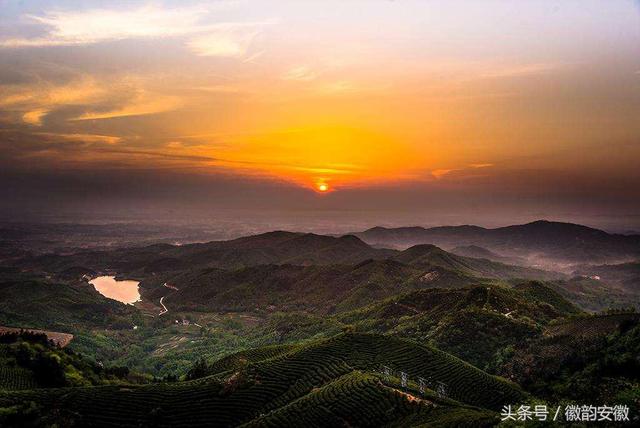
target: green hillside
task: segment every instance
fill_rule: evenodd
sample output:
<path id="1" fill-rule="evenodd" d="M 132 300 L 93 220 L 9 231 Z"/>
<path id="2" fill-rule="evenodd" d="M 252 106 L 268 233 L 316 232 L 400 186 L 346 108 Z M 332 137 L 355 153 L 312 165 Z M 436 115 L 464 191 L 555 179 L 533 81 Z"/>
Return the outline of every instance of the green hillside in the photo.
<path id="1" fill-rule="evenodd" d="M 522 400 L 527 397 L 516 385 L 489 375 L 442 351 L 391 337 L 361 334 L 344 334 L 293 349 L 263 352 L 253 362 L 235 358 L 240 367 L 228 362 L 223 364 L 230 371 L 188 382 L 168 383 L 144 386 L 97 387 L 0 393 L 0 407 L 5 407 L 5 421 L 18 417 L 22 410 L 13 406 L 34 401 L 36 408 L 33 413 L 44 420 L 59 411 L 59 419 L 77 423 L 83 426 L 138 426 L 142 425 L 167 426 L 234 426 L 244 423 L 261 426 L 271 426 L 279 424 L 300 426 L 298 417 L 313 403 L 315 409 L 310 416 L 309 423 L 319 426 L 323 416 L 350 421 L 351 426 L 375 426 L 376 417 L 390 426 L 408 426 L 440 421 L 453 425 L 462 418 L 481 427 L 495 421 L 495 415 L 486 410 L 498 410 L 504 404 Z M 379 372 L 384 364 L 396 371 L 405 371 L 414 382 L 419 376 L 446 384 L 445 397 L 439 398 L 429 389 L 417 402 L 415 386 L 403 389 L 396 378 L 387 378 Z M 370 408 L 369 416 L 362 419 L 352 419 Z"/>
<path id="2" fill-rule="evenodd" d="M 250 366 L 263 375 L 276 371 L 279 376 L 289 376 L 292 383 L 296 382 L 301 371 L 306 372 L 309 368 L 320 372 L 324 370 L 341 372 L 347 370 L 356 369 L 366 371 L 380 371 L 382 366 L 388 366 L 398 371 L 404 371 L 414 378 L 421 376 L 436 381 L 447 383 L 449 387 L 448 396 L 462 402 L 487 408 L 495 408 L 506 397 L 522 397 L 521 392 L 516 386 L 493 377 L 470 365 L 446 353 L 431 347 L 420 345 L 414 342 L 388 336 L 358 333 L 346 333 L 327 339 L 320 340 L 298 348 L 290 348 L 274 358 L 270 352 L 266 353 L 265 359 L 253 362 Z M 495 392 L 499 396 L 489 396 L 469 389 L 472 383 L 479 383 Z M 229 368 L 231 372 L 240 368 L 247 363 L 240 359 L 237 365 L 233 365 Z M 316 373 L 311 376 L 321 375 Z"/>
<path id="3" fill-rule="evenodd" d="M 361 309 L 336 316 L 342 323 L 352 325 L 358 331 L 392 334 L 428 342 L 480 367 L 485 367 L 492 359 L 495 353 L 502 348 L 539 335 L 546 324 L 552 320 L 579 313 L 579 309 L 562 298 L 559 294 L 539 283 L 532 283 L 510 288 L 499 286 L 479 286 L 456 289 L 429 289 L 406 293 Z"/>
<path id="4" fill-rule="evenodd" d="M 62 349 L 56 346 L 43 334 L 19 332 L 21 333 L 8 333 L 0 335 L 0 390 L 10 391 L 69 386 L 82 386 L 97 385 L 109 383 L 128 383 L 142 381 L 143 377 L 131 374 L 127 368 L 121 367 L 114 367 L 106 368 L 68 349 Z"/>
<path id="5" fill-rule="evenodd" d="M 194 268 L 151 276 L 141 283 L 143 297 L 155 302 L 164 296 L 165 303 L 178 310 L 248 311 L 270 307 L 280 311 L 302 310 L 327 313 L 348 311 L 408 291 L 427 288 L 457 288 L 475 285 L 489 284 L 493 281 L 520 278 L 558 278 L 562 276 L 544 271 L 453 255 L 434 246 L 420 245 L 396 254 L 391 259 L 377 260 L 369 259 L 356 264 L 307 265 L 291 264 L 267 264 L 236 269 L 225 269 L 214 267 L 203 269 Z M 180 290 L 169 291 L 163 284 L 170 284 Z"/>
<path id="6" fill-rule="evenodd" d="M 18 390 L 27 390 L 36 388 L 38 384 L 32 371 L 21 367 L 13 367 L 9 366 L 9 362 L 4 357 L 0 362 L 0 391 L 5 390 L 13 391 Z"/>
<path id="7" fill-rule="evenodd" d="M 279 357 L 288 353 L 294 352 L 302 347 L 302 345 L 290 344 L 285 344 L 281 345 L 273 345 L 250 349 L 234 353 L 218 360 L 211 364 L 203 368 L 203 372 L 199 377 L 210 375 L 219 375 L 242 368 L 250 363 L 255 363 Z"/>
<path id="8" fill-rule="evenodd" d="M 355 265 L 302 266 L 294 265 L 264 265 L 231 270 L 213 268 L 185 271 L 170 275 L 158 275 L 142 282 L 141 289 L 144 297 L 152 301 L 158 301 L 164 295 L 166 305 L 179 310 L 248 311 L 270 307 L 280 311 L 297 311 L 304 310 L 326 313 L 337 312 L 357 308 L 402 292 L 422 288 L 445 287 L 459 287 L 485 283 L 480 279 L 437 267 L 427 270 L 390 260 L 369 260 Z M 173 292 L 163 286 L 164 282 L 177 287 L 179 291 Z"/>
<path id="9" fill-rule="evenodd" d="M 523 346 L 509 349 L 503 353 L 497 372 L 517 382 L 530 391 L 547 398 L 558 397 L 565 397 L 575 400 L 599 402 L 614 397 L 621 400 L 631 400 L 631 405 L 638 406 L 636 401 L 640 394 L 640 363 L 637 358 L 640 353 L 640 315 L 635 313 L 615 313 L 617 314 L 583 316 L 567 321 L 553 323 L 546 328 L 543 336 Z"/>
<path id="10" fill-rule="evenodd" d="M 590 312 L 601 312 L 612 308 L 621 309 L 627 309 L 633 306 L 640 310 L 640 294 L 629 292 L 614 283 L 595 279 L 584 276 L 576 276 L 563 280 L 545 281 L 545 285 L 555 290 L 565 298 L 584 310 Z"/>
<path id="11" fill-rule="evenodd" d="M 462 274 L 497 279 L 521 278 L 532 279 L 562 279 L 563 275 L 532 268 L 513 266 L 488 260 L 458 256 L 431 245 L 418 245 L 403 251 L 371 247 L 355 236 L 349 235 L 338 237 L 278 231 L 226 241 L 215 241 L 207 243 L 176 246 L 161 244 L 136 248 L 127 248 L 109 251 L 84 251 L 63 255 L 50 254 L 20 259 L 19 264 L 26 268 L 41 270 L 65 279 L 79 279 L 85 273 L 110 271 L 136 278 L 147 279 L 159 274 L 168 275 L 189 273 L 215 269 L 234 270 L 250 267 L 269 265 L 322 266 L 333 265 L 357 265 L 365 261 L 391 259 L 427 273 L 431 270 L 441 268 Z"/>
<path id="12" fill-rule="evenodd" d="M 243 425 L 243 427 L 274 427 L 290 426 L 294 420 L 296 426 L 318 427 L 337 426 L 366 426 L 375 427 L 382 426 L 399 427 L 426 424 L 444 427 L 455 427 L 463 425 L 471 427 L 493 426 L 498 419 L 496 414 L 485 410 L 453 404 L 438 399 L 432 394 L 424 396 L 414 391 L 405 392 L 386 384 L 380 376 L 354 372 L 343 376 L 291 403 Z"/>

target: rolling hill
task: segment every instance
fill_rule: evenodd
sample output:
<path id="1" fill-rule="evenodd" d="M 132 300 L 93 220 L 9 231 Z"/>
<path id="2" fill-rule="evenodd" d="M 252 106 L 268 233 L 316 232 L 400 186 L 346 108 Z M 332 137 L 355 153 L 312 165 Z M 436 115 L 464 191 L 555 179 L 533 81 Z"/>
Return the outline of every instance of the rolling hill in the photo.
<path id="1" fill-rule="evenodd" d="M 112 271 L 136 277 L 144 277 L 154 273 L 204 268 L 238 269 L 244 267 L 268 264 L 320 265 L 335 264 L 354 264 L 369 259 L 382 259 L 392 255 L 394 251 L 373 248 L 353 236 L 335 237 L 305 233 L 283 232 L 279 231 L 246 237 L 228 241 L 214 241 L 202 244 L 175 245 L 159 244 L 144 247 L 128 248 L 106 251 L 81 251 L 71 254 L 49 254 L 25 258 L 21 263 L 25 268 L 38 269 L 58 275 L 72 272 L 65 277 L 71 279 L 80 277 L 79 272 L 107 272 Z"/>
<path id="2" fill-rule="evenodd" d="M 288 232 L 272 232 L 228 241 L 216 241 L 203 244 L 177 245 L 159 244 L 145 247 L 127 248 L 109 251 L 82 251 L 70 254 L 49 254 L 24 258 L 18 264 L 24 269 L 46 272 L 62 279 L 77 280 L 85 273 L 112 272 L 141 279 L 160 274 L 208 269 L 236 270 L 248 267 L 270 265 L 320 266 L 335 265 L 355 265 L 366 261 L 391 259 L 404 264 L 423 268 L 440 267 L 470 275 L 492 278 L 527 278 L 534 279 L 561 278 L 560 274 L 547 272 L 542 270 L 508 265 L 483 259 L 475 259 L 452 254 L 432 245 L 420 245 L 401 251 L 371 247 L 353 235 L 338 237 Z"/>
<path id="3" fill-rule="evenodd" d="M 513 289 L 494 285 L 475 286 L 458 289 L 429 289 L 409 292 L 372 305 L 336 316 L 338 320 L 360 331 L 397 335 L 429 343 L 474 364 L 481 368 L 490 363 L 496 352 L 506 346 L 516 344 L 539 335 L 542 330 L 550 321 L 581 313 L 579 309 L 567 301 L 554 291 L 540 283 L 529 282 L 520 284 Z"/>
<path id="4" fill-rule="evenodd" d="M 463 286 L 484 283 L 481 279 L 436 267 L 421 267 L 408 265 L 392 260 L 369 260 L 355 265 L 302 266 L 298 265 L 263 265 L 231 270 L 213 268 L 181 272 L 170 275 L 158 275 L 142 282 L 141 287 L 144 298 L 154 301 L 164 296 L 166 304 L 176 309 L 232 311 L 262 310 L 295 311 L 305 310 L 314 312 L 329 313 L 356 308 L 401 292 L 420 288 L 433 287 Z M 175 292 L 163 286 L 165 282 L 179 289 Z"/>
<path id="5" fill-rule="evenodd" d="M 22 417 L 20 403 L 34 402 L 30 413 L 45 421 L 55 416 L 56 420 L 96 427 L 153 425 L 158 426 L 301 426 L 302 421 L 312 426 L 326 426 L 329 421 L 352 426 L 415 426 L 432 423 L 442 426 L 456 426 L 462 421 L 472 426 L 490 426 L 497 422 L 495 411 L 504 404 L 526 399 L 526 394 L 515 385 L 502 379 L 491 376 L 444 352 L 411 342 L 384 336 L 347 333 L 270 356 L 270 352 L 241 366 L 225 365 L 229 370 L 192 381 L 144 386 L 93 387 L 0 393 L 0 408 L 10 409 L 2 412 L 5 421 Z M 404 388 L 395 376 L 386 376 L 380 372 L 383 365 L 406 372 L 411 382 Z M 440 395 L 429 389 L 420 394 L 414 382 L 420 375 L 433 384 L 442 382 Z"/>
<path id="6" fill-rule="evenodd" d="M 72 332 L 76 337 L 68 349 L 48 349 L 46 344 L 34 345 L 31 364 L 21 356 L 27 344 L 0 347 L 0 426 L 17 426 L 25 420 L 33 425 L 84 426 L 344 426 L 490 426 L 498 423 L 497 412 L 503 405 L 531 401 L 530 391 L 547 400 L 587 398 L 636 397 L 638 378 L 622 372 L 637 369 L 637 315 L 587 316 L 580 308 L 591 309 L 605 302 L 626 302 L 635 279 L 635 264 L 580 267 L 602 273 L 603 279 L 589 278 L 579 270 L 574 277 L 526 266 L 522 256 L 577 253 L 580 248 L 621 237 L 578 226 L 540 222 L 501 230 L 470 227 L 440 228 L 436 236 L 456 236 L 455 254 L 432 244 L 420 243 L 401 249 L 377 248 L 352 235 L 338 237 L 279 231 L 232 240 L 186 245 L 163 244 L 107 250 L 84 250 L 36 255 L 16 254 L 15 267 L 0 269 L 0 324 Z M 139 278 L 144 306 L 132 307 L 104 298 L 87 283 L 83 275 L 102 273 Z M 43 367 L 56 375 L 54 383 L 43 382 Z M 134 371 L 143 370 L 151 374 L 133 379 L 125 365 Z M 121 366 L 108 374 L 99 361 Z M 463 236 L 482 237 L 481 244 L 465 242 Z M 158 316 L 160 298 L 170 314 Z M 493 374 L 503 375 L 525 386 L 521 387 Z M 587 389 L 590 373 L 599 376 Z M 153 374 L 155 383 L 133 384 L 136 379 L 150 382 Z M 592 385 L 609 392 L 598 396 Z M 401 371 L 409 378 L 405 385 L 401 380 Z M 420 378 L 428 387 L 421 392 Z M 487 244 L 490 234 L 496 247 Z M 518 266 L 500 262 L 514 260 Z"/>
<path id="7" fill-rule="evenodd" d="M 426 268 L 433 267 L 440 267 L 470 275 L 483 278 L 502 279 L 518 278 L 527 279 L 559 279 L 565 276 L 556 272 L 551 272 L 533 268 L 509 265 L 485 259 L 480 259 L 461 256 L 448 252 L 434 245 L 426 244 L 415 245 L 395 255 L 393 259 L 409 265 Z"/>
<path id="8" fill-rule="evenodd" d="M 405 248 L 420 244 L 432 244 L 448 249 L 464 246 L 480 246 L 500 256 L 527 258 L 530 265 L 540 265 L 560 267 L 567 264 L 616 262 L 633 260 L 640 257 L 640 235 L 628 235 L 612 234 L 599 230 L 576 224 L 545 221 L 537 221 L 526 224 L 490 229 L 474 226 L 449 226 L 429 228 L 415 227 L 389 228 L 377 227 L 353 235 L 372 245 L 393 248 Z"/>
<path id="9" fill-rule="evenodd" d="M 487 260 L 468 258 L 452 254 L 432 245 L 418 245 L 401 252 L 395 251 L 391 258 L 379 260 L 369 259 L 356 264 L 320 265 L 272 264 L 252 266 L 238 269 L 224 269 L 218 268 L 192 269 L 150 276 L 141 283 L 144 297 L 156 302 L 164 296 L 164 302 L 179 310 L 198 310 L 243 311 L 269 308 L 282 311 L 303 310 L 327 313 L 339 312 L 360 307 L 402 292 L 425 288 L 455 288 L 484 284 L 491 280 L 506 280 L 516 278 L 559 279 L 564 275 L 525 267 L 505 265 Z M 169 289 L 163 284 L 169 284 L 179 290 Z"/>

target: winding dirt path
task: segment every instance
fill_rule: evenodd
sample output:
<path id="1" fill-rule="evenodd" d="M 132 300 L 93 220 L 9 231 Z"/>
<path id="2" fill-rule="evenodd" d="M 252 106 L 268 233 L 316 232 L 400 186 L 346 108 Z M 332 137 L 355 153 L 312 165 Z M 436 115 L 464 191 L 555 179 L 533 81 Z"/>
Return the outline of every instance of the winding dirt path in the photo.
<path id="1" fill-rule="evenodd" d="M 160 305 L 163 307 L 162 311 L 157 315 L 160 316 L 168 312 L 168 308 L 164 305 L 163 301 L 166 296 L 162 296 L 160 299 Z M 177 292 L 178 291 L 179 291 L 178 287 L 171 285 L 166 282 L 162 284 L 164 288 L 165 287 Z"/>
<path id="2" fill-rule="evenodd" d="M 158 315 L 159 316 L 160 316 L 168 312 L 168 308 L 164 305 L 163 301 L 166 296 L 164 296 L 160 298 L 160 305 L 161 305 L 163 309 Z"/>

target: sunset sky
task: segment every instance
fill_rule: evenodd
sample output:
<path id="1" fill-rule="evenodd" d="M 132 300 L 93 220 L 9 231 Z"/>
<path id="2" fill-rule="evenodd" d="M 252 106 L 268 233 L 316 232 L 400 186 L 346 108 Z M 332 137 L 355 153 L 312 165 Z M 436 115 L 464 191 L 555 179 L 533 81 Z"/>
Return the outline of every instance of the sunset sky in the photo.
<path id="1" fill-rule="evenodd" d="M 455 212 L 459 221 L 474 222 L 475 209 L 487 223 L 494 215 L 570 219 L 572 215 L 640 216 L 640 3 L 632 1 L 316 1 L 24 1 L 0 0 L 0 177 L 5 183 L 0 195 L 13 206 L 37 209 L 39 203 L 76 207 L 107 203 L 122 207 L 135 201 L 164 206 L 186 204 L 216 208 L 404 211 L 426 216 Z"/>

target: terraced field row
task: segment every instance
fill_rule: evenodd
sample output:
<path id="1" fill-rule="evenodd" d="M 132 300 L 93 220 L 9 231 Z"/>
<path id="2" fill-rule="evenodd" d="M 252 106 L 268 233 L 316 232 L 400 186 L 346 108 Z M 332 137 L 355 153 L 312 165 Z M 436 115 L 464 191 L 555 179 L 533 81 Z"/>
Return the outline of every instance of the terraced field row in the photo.
<path id="1" fill-rule="evenodd" d="M 264 370 L 259 377 L 251 379 L 245 383 L 240 379 L 235 387 L 233 377 L 225 383 L 203 380 L 199 382 L 124 388 L 110 387 L 47 389 L 8 394 L 0 393 L 0 407 L 7 407 L 22 402 L 36 401 L 45 409 L 72 409 L 80 426 L 117 427 L 135 427 L 143 425 L 187 427 L 196 426 L 236 426 L 259 415 L 263 408 L 275 408 L 305 395 L 317 384 L 323 384 L 332 372 L 300 365 L 271 378 L 261 378 L 268 375 Z M 351 369 L 343 364 L 343 373 Z M 300 374 L 296 380 L 296 373 Z"/>
<path id="2" fill-rule="evenodd" d="M 97 427 L 132 427 L 147 426 L 170 427 L 215 426 L 236 426 L 247 414 L 246 410 L 247 400 L 230 400 L 221 393 L 222 389 L 220 384 L 212 383 L 201 383 L 196 385 L 160 385 L 127 388 L 111 387 L 76 388 L 41 390 L 15 393 L 11 395 L 0 394 L 0 406 L 8 406 L 17 402 L 35 401 L 44 409 L 64 413 L 69 412 L 78 426 Z"/>
<path id="3" fill-rule="evenodd" d="M 377 371 L 384 365 L 389 366 L 396 371 L 403 371 L 411 378 L 416 379 L 422 377 L 433 382 L 444 382 L 447 386 L 447 396 L 461 402 L 497 410 L 506 402 L 516 402 L 524 397 L 524 393 L 514 384 L 502 379 L 494 377 L 442 351 L 407 341 L 390 337 L 361 334 L 350 334 L 338 336 L 327 341 L 325 346 L 334 354 L 341 355 L 352 367 L 362 370 Z"/>
<path id="4" fill-rule="evenodd" d="M 352 372 L 321 388 L 316 389 L 303 397 L 277 410 L 246 424 L 245 427 L 274 427 L 291 426 L 293 420 L 300 426 L 318 427 L 331 426 L 379 426 L 420 411 L 431 404 L 413 401 L 389 388 L 383 386 L 376 377 L 358 372 Z"/>
<path id="5" fill-rule="evenodd" d="M 640 314 L 636 313 L 628 313 L 624 314 L 597 315 L 579 318 L 565 322 L 549 326 L 545 331 L 545 335 L 550 337 L 561 336 L 572 336 L 576 337 L 583 336 L 587 337 L 604 336 L 612 333 L 624 322 L 636 322 L 640 321 Z"/>
<path id="6" fill-rule="evenodd" d="M 11 391 L 16 390 L 23 390 L 37 387 L 37 383 L 33 376 L 32 372 L 24 368 L 3 366 L 0 365 L 0 390 L 7 390 Z"/>
<path id="7" fill-rule="evenodd" d="M 280 356 L 285 353 L 289 352 L 298 348 L 300 346 L 288 344 L 282 345 L 275 345 L 241 351 L 220 359 L 209 366 L 209 372 L 213 375 L 237 369 L 241 364 L 245 363 L 256 362 L 265 360 Z"/>

